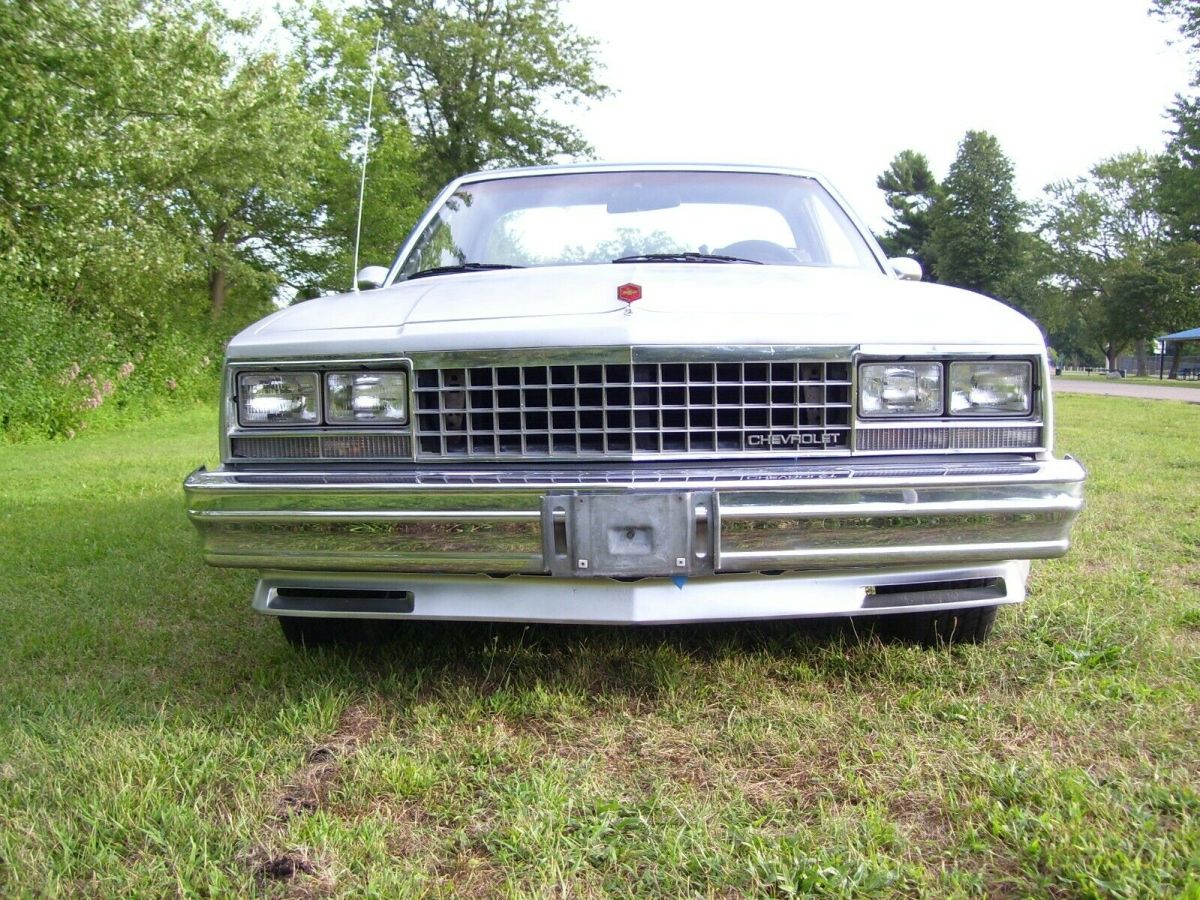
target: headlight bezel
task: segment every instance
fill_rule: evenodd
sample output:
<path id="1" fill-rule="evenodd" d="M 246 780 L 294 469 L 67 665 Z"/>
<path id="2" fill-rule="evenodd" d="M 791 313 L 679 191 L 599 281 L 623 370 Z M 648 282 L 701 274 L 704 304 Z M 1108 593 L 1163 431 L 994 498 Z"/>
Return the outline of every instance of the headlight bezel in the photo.
<path id="1" fill-rule="evenodd" d="M 372 360 L 339 358 L 277 361 L 226 361 L 222 407 L 222 433 L 228 437 L 238 434 L 271 432 L 281 434 L 323 432 L 344 434 L 389 432 L 411 433 L 414 421 L 412 365 L 407 358 L 388 357 Z M 392 419 L 377 422 L 353 420 L 331 417 L 328 375 L 393 375 L 398 373 L 403 377 L 405 413 L 403 421 Z M 309 410 L 316 409 L 318 415 L 300 419 L 259 421 L 247 414 L 248 386 L 255 379 L 303 380 L 311 392 L 315 378 L 315 398 L 306 405 Z"/>
<path id="2" fill-rule="evenodd" d="M 921 421 L 964 422 L 990 420 L 1026 420 L 1039 418 L 1042 386 L 1038 361 L 1030 357 L 1009 357 L 952 355 L 933 357 L 906 356 L 889 358 L 876 356 L 858 359 L 855 369 L 855 391 L 854 398 L 856 417 L 863 424 L 877 424 L 893 421 L 898 422 Z M 936 365 L 940 373 L 940 405 L 938 412 L 912 411 L 879 412 L 868 408 L 864 402 L 864 394 L 868 380 L 865 370 L 871 367 L 911 368 Z M 955 410 L 953 406 L 954 394 L 952 371 L 958 371 L 955 367 L 1001 367 L 1010 365 L 1022 367 L 1027 381 L 1027 402 L 1022 410 Z"/>

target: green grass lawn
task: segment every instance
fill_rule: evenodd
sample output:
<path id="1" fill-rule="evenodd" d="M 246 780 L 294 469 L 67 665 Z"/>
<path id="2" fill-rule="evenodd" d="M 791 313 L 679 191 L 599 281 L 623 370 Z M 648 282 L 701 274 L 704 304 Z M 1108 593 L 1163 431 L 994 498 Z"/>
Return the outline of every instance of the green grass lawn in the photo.
<path id="1" fill-rule="evenodd" d="M 1087 505 L 1069 558 L 1036 565 L 1028 604 L 1003 611 L 990 644 L 936 651 L 856 639 L 846 631 L 795 624 L 637 629 L 405 624 L 384 639 L 351 652 L 299 654 L 288 648 L 274 623 L 249 611 L 253 574 L 205 568 L 182 508 L 180 481 L 191 468 L 215 457 L 215 413 L 200 409 L 71 443 L 0 447 L 0 895 L 602 895 L 1011 895 L 1200 897 L 1200 407 L 1088 396 L 1061 396 L 1059 449 L 1080 456 L 1091 470 Z"/>

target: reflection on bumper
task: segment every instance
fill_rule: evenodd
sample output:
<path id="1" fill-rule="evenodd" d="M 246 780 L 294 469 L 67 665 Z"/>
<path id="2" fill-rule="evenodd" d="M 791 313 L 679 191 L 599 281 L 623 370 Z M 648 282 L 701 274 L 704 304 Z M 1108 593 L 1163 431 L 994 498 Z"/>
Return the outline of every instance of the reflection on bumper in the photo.
<path id="1" fill-rule="evenodd" d="M 691 576 L 782 570 L 826 570 L 868 567 L 961 566 L 1063 555 L 1068 548 L 1070 527 L 1082 504 L 1083 469 L 1070 458 L 1062 460 L 785 467 L 657 470 L 627 469 L 507 472 L 448 470 L 443 472 L 197 471 L 185 481 L 189 516 L 202 536 L 207 561 L 215 565 L 310 572 L 544 575 L 552 570 L 555 524 L 545 498 L 581 495 L 687 492 L 700 499 L 696 518 L 679 526 L 695 529 L 685 573 Z M 628 567 L 619 574 L 640 574 Z"/>

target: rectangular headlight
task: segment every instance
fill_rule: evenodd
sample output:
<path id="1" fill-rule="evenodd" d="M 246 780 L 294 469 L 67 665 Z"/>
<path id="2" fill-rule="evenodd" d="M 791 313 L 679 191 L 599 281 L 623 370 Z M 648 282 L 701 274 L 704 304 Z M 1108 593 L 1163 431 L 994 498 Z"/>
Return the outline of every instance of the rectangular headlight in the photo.
<path id="1" fill-rule="evenodd" d="M 327 394 L 326 417 L 329 424 L 406 424 L 408 417 L 408 394 L 406 373 L 402 371 L 328 373 L 326 377 Z"/>
<path id="2" fill-rule="evenodd" d="M 238 419 L 242 426 L 271 426 L 316 425 L 320 420 L 319 396 L 320 392 L 318 374 L 311 372 L 274 372 L 270 373 L 242 373 L 238 375 Z"/>
<path id="3" fill-rule="evenodd" d="M 942 412 L 942 364 L 935 362 L 923 363 L 903 363 L 863 364 L 859 370 L 859 407 L 863 417 L 939 416 Z"/>
<path id="4" fill-rule="evenodd" d="M 1028 415 L 1032 408 L 1032 367 L 1029 362 L 1017 361 L 1013 362 L 955 362 L 950 364 L 950 414 L 958 416 Z"/>

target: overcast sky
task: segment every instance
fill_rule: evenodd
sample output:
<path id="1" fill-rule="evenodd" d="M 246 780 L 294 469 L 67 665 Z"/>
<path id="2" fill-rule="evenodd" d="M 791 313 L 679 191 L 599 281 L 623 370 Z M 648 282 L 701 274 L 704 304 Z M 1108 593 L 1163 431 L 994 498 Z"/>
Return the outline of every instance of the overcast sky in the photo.
<path id="1" fill-rule="evenodd" d="M 793 0 L 689 0 L 566 0 L 564 18 L 595 39 L 614 95 L 582 113 L 569 113 L 605 161 L 725 161 L 792 165 L 824 172 L 874 227 L 887 211 L 874 180 L 897 152 L 908 147 L 926 153 L 937 176 L 943 178 L 966 129 L 991 131 L 1015 165 L 1018 191 L 1024 199 L 1036 199 L 1045 183 L 1082 174 L 1094 163 L 1117 152 L 1163 147 L 1166 107 L 1187 84 L 1190 71 L 1183 47 L 1168 44 L 1178 34 L 1170 24 L 1147 15 L 1148 0 L 907 0 Z"/>
<path id="2" fill-rule="evenodd" d="M 1187 89 L 1190 65 L 1173 24 L 1148 16 L 1149 0 L 723 0 L 563 0 L 563 17 L 581 33 L 594 37 L 612 96 L 584 110 L 566 109 L 560 115 L 580 127 L 603 161 L 759 162 L 813 169 L 827 175 L 873 228 L 888 212 L 874 181 L 898 151 L 909 148 L 925 153 L 938 177 L 944 177 L 966 129 L 990 130 L 1015 164 L 1018 192 L 1025 200 L 1037 200 L 1048 181 L 1077 177 L 1102 158 L 1139 148 L 1158 151 L 1165 144 L 1165 111 L 1176 93 Z M 279 21 L 270 11 L 276 0 L 223 0 L 231 9 L 262 13 L 268 28 Z"/>

